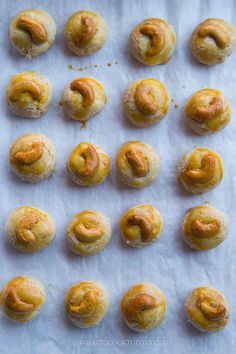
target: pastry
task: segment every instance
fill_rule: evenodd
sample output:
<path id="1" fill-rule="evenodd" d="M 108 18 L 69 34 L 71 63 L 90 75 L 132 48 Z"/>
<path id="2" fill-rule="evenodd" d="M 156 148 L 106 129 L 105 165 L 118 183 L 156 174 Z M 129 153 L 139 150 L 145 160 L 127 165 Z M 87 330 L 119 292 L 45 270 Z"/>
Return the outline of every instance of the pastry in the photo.
<path id="1" fill-rule="evenodd" d="M 125 93 L 123 100 L 123 104 L 124 110 L 129 119 L 137 126 L 142 127 L 147 127 L 160 122 L 163 118 L 167 115 L 169 107 L 169 98 L 168 93 L 164 85 L 157 80 L 153 78 L 148 78 L 150 79 L 137 80 L 132 83 L 128 88 Z"/>
<path id="2" fill-rule="evenodd" d="M 198 250 L 208 250 L 216 247 L 225 240 L 227 236 L 228 228 L 228 221 L 226 215 L 222 212 L 216 209 L 206 202 L 204 205 L 197 206 L 190 209 L 187 212 L 182 223 L 182 227 L 183 239 L 192 247 Z"/>
<path id="3" fill-rule="evenodd" d="M 105 248 L 107 244 L 110 240 L 112 232 L 110 223 L 106 216 L 99 212 L 90 210 L 86 210 L 74 216 L 70 222 L 67 229 L 67 241 L 70 248 L 74 253 L 83 256 L 89 256 L 99 252 Z"/>
<path id="4" fill-rule="evenodd" d="M 132 287 L 126 292 L 121 301 L 121 312 L 124 320 L 128 327 L 135 331 L 140 332 L 146 332 L 160 326 L 165 317 L 166 307 L 166 300 L 164 295 L 160 289 L 156 285 L 149 283 L 140 283 L 142 284 L 137 284 Z"/>
<path id="5" fill-rule="evenodd" d="M 159 173 L 160 167 L 160 159 L 158 155 L 154 149 L 149 145 L 139 141 L 128 141 L 121 147 L 117 155 L 116 160 L 116 166 L 119 178 L 121 179 L 121 181 L 131 187 L 138 188 L 142 188 L 148 185 L 154 181 L 157 177 Z"/>
<path id="6" fill-rule="evenodd" d="M 144 64 L 149 65 L 163 64 L 167 63 L 170 59 L 173 53 L 175 48 L 176 36 L 174 31 L 170 25 L 162 19 L 154 18 L 148 18 L 136 26 L 131 33 L 129 40 L 129 47 L 132 54 L 137 60 Z"/>
<path id="7" fill-rule="evenodd" d="M 149 204 L 142 204 L 129 208 L 122 216 L 120 222 L 120 230 L 121 236 L 123 240 L 127 245 L 140 248 L 150 244 L 157 240 L 159 237 L 163 227 L 163 223 L 161 214 L 152 206 Z"/>
<path id="8" fill-rule="evenodd" d="M 64 28 L 64 32 L 65 42 L 68 48 L 75 54 L 80 56 L 84 56 L 89 55 L 101 49 L 105 43 L 107 36 L 107 25 L 105 20 L 98 14 L 93 12 L 87 11 L 80 11 L 73 14 L 67 21 Z"/>
<path id="9" fill-rule="evenodd" d="M 9 162 L 13 172 L 23 180 L 34 183 L 38 182 L 51 176 L 55 171 L 56 167 L 56 163 L 57 157 L 55 148 L 50 139 L 46 136 L 42 134 L 36 133 L 29 133 L 22 136 L 11 145 L 9 157 Z"/>
<path id="10" fill-rule="evenodd" d="M 223 20 L 214 18 L 210 18 L 200 23 L 193 32 L 190 41 L 190 47 L 193 55 L 200 63 L 209 65 L 214 64 L 218 64 L 224 62 L 227 58 L 232 53 L 236 46 L 236 30 L 229 24 Z"/>
<path id="11" fill-rule="evenodd" d="M 226 97 L 218 90 L 206 88 L 195 92 L 189 99 L 185 106 L 186 121 L 188 125 L 192 130 L 201 135 L 205 135 L 216 132 L 224 128 L 228 124 L 231 119 L 231 109 L 228 101 Z"/>
<path id="12" fill-rule="evenodd" d="M 91 327 L 99 324 L 103 320 L 106 315 L 109 302 L 108 294 L 104 287 L 97 283 L 90 281 L 83 281 L 76 284 L 69 289 L 66 295 L 65 300 L 65 309 L 67 314 L 69 318 L 73 323 L 75 325 L 81 328 L 86 328 Z"/>
<path id="13" fill-rule="evenodd" d="M 55 223 L 51 216 L 47 213 L 39 209 L 28 206 L 21 206 L 12 212 L 9 216 L 6 222 L 5 227 L 5 232 L 6 238 L 10 245 L 24 252 L 30 253 L 39 251 L 49 245 L 53 239 L 55 234 Z"/>
<path id="14" fill-rule="evenodd" d="M 9 26 L 9 35 L 11 43 L 15 49 L 23 55 L 30 58 L 38 55 L 42 53 L 47 51 L 53 43 L 55 39 L 56 33 L 56 26 L 54 21 L 50 15 L 45 11 L 37 9 L 28 9 L 30 10 L 25 10 L 17 14 L 12 20 Z"/>
<path id="15" fill-rule="evenodd" d="M 93 186 L 102 183 L 109 174 L 110 172 L 110 160 L 108 155 L 99 147 L 93 144 L 86 142 L 82 142 L 78 144 L 69 156 L 67 162 L 67 169 L 70 176 L 75 183 L 84 186 Z"/>
<path id="16" fill-rule="evenodd" d="M 39 280 L 31 277 L 25 276 L 19 276 L 10 280 L 3 288 L 0 295 L 0 303 L 3 311 L 8 318 L 16 322 L 20 323 L 24 323 L 28 322 L 32 320 L 38 315 L 39 311 L 45 300 L 46 296 L 44 287 Z"/>
<path id="17" fill-rule="evenodd" d="M 82 122 L 86 122 L 91 118 L 99 113 L 103 108 L 107 101 L 107 97 L 105 93 L 104 88 L 101 83 L 97 80 L 93 78 L 89 77 L 80 78 L 73 81 L 65 87 L 62 94 L 62 98 L 60 103 L 63 107 L 67 115 L 71 118 L 78 121 Z"/>
<path id="18" fill-rule="evenodd" d="M 227 325 L 229 317 L 229 308 L 227 302 L 225 298 L 221 293 L 214 289 L 209 287 L 200 287 L 194 289 L 189 296 L 185 305 L 188 318 L 191 323 L 198 329 L 204 332 L 214 332 L 218 331 L 222 329 Z"/>
<path id="19" fill-rule="evenodd" d="M 47 110 L 52 98 L 52 87 L 50 81 L 45 77 L 40 75 L 35 72 L 22 72 L 12 77 L 6 91 L 6 100 L 9 107 L 15 114 L 25 117 L 30 118 L 37 118 L 43 115 Z"/>
<path id="20" fill-rule="evenodd" d="M 196 148 L 183 155 L 179 163 L 178 168 L 178 179 L 183 185 L 187 191 L 193 194 L 201 194 L 210 190 L 216 187 L 220 183 L 223 178 L 223 166 L 221 158 L 217 153 L 211 150 L 204 148 Z"/>

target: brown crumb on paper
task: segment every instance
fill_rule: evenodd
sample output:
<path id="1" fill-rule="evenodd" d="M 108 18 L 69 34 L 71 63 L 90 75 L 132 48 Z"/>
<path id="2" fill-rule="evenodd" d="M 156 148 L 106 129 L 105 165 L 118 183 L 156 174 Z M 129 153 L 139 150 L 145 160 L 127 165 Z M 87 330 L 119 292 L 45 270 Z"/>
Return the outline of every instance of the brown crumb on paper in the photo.
<path id="1" fill-rule="evenodd" d="M 95 68 L 112 67 L 113 64 L 117 65 L 118 63 L 118 61 L 114 61 L 116 62 L 109 62 L 105 64 L 96 64 L 84 67 L 81 67 L 77 68 L 72 65 L 73 64 L 68 64 L 67 66 L 69 70 L 79 71 L 81 71 L 79 72 L 84 71 Z"/>
<path id="2" fill-rule="evenodd" d="M 179 108 L 179 104 L 175 102 L 177 101 L 174 100 L 174 98 L 172 98 L 171 101 L 174 105 L 174 108 L 177 109 Z"/>

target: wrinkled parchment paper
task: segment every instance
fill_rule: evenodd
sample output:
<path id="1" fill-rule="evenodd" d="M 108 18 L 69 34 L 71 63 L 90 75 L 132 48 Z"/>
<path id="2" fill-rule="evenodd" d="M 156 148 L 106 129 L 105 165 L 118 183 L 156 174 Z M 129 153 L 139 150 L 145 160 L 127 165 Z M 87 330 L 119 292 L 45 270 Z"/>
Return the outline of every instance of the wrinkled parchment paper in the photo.
<path id="1" fill-rule="evenodd" d="M 56 0 L 10 0 L 6 1 L 0 0 L 0 55 L 1 121 L 0 138 L 1 142 L 0 157 L 1 204 L 0 223 L 2 237 L 0 241 L 1 269 L 0 286 L 16 275 L 30 275 L 39 278 L 46 286 L 47 300 L 39 317 L 27 325 L 14 324 L 1 315 L 0 320 L 0 354 L 32 354 L 98 353 L 128 353 L 133 352 L 148 353 L 233 353 L 235 346 L 235 267 L 236 261 L 235 242 L 235 163 L 236 159 L 235 138 L 236 129 L 235 112 L 236 52 L 222 65 L 209 67 L 198 64 L 191 56 L 188 46 L 188 41 L 192 31 L 199 22 L 208 17 L 220 17 L 236 26 L 236 2 L 232 0 L 217 1 L 197 0 L 102 0 L 98 1 Z M 50 179 L 36 185 L 20 182 L 10 171 L 8 164 L 9 145 L 22 134 L 35 131 L 47 134 L 55 143 L 59 157 L 57 173 Z M 19 206 L 27 204 L 45 209 L 56 219 L 57 235 L 50 247 L 38 254 L 25 255 L 8 247 L 3 236 L 3 226 L 9 212 Z M 147 77 L 155 77 L 165 84 L 173 100 L 168 116 L 160 124 L 149 129 L 136 129 L 123 115 L 121 101 L 123 92 L 133 80 Z M 123 324 L 119 311 L 119 300 L 128 287 L 142 281 L 155 282 L 166 294 L 168 304 L 166 319 L 160 328 L 146 334 L 135 334 Z M 9 21 L 17 12 L 29 7 L 45 9 L 52 15 L 57 25 L 57 35 L 56 42 L 47 53 L 31 60 L 21 57 L 10 45 L 7 35 Z M 10 77 L 18 72 L 34 70 L 49 77 L 54 87 L 53 102 L 44 118 L 36 120 L 18 118 L 7 109 L 4 99 L 4 91 Z M 173 57 L 167 65 L 147 67 L 140 64 L 130 56 L 127 47 L 128 36 L 133 26 L 148 17 L 159 17 L 165 19 L 173 26 L 177 36 L 177 46 Z M 180 231 L 181 219 L 188 208 L 206 201 L 224 211 L 230 217 L 230 230 L 228 239 L 216 249 L 204 253 L 190 250 L 181 240 Z M 227 96 L 233 108 L 233 118 L 229 126 L 219 133 L 208 137 L 197 136 L 185 127 L 183 116 L 183 106 L 191 93 L 205 87 L 221 89 Z M 176 166 L 181 154 L 196 146 L 208 147 L 219 152 L 223 157 L 225 173 L 224 181 L 214 190 L 201 196 L 189 196 L 176 181 Z M 85 330 L 80 330 L 72 325 L 65 316 L 63 304 L 65 291 L 74 283 L 85 279 L 98 280 L 106 286 L 110 294 L 110 305 L 107 317 L 100 326 Z M 114 169 L 114 158 L 121 144 L 131 139 L 137 139 L 148 143 L 156 148 L 161 157 L 161 172 L 157 181 L 145 189 L 133 190 L 118 182 Z M 66 248 L 65 232 L 68 221 L 73 215 L 84 209 L 98 209 L 110 217 L 113 229 L 113 237 L 107 248 L 99 254 L 86 258 L 75 256 Z M 208 335 L 200 333 L 187 323 L 184 308 L 185 298 L 194 287 L 211 284 L 226 295 L 231 305 L 231 319 L 227 328 L 220 333 Z M 93 76 L 103 83 L 110 100 L 100 115 L 90 121 L 86 129 L 80 130 L 80 123 L 67 119 L 58 103 L 64 86 L 72 80 L 81 76 Z M 64 23 L 74 11 L 85 9 L 100 12 L 106 19 L 109 26 L 109 37 L 104 49 L 90 57 L 80 58 L 73 55 L 64 46 L 62 33 Z M 112 158 L 112 173 L 103 185 L 91 189 L 81 188 L 72 183 L 66 174 L 65 165 L 68 154 L 80 141 L 89 141 L 100 145 Z M 119 240 L 118 221 L 125 209 L 134 204 L 150 202 L 162 213 L 165 222 L 164 231 L 158 242 L 142 250 L 127 247 Z M 68 70 L 68 65 L 78 68 L 89 68 L 83 71 Z M 175 108 L 175 101 L 180 108 Z"/>

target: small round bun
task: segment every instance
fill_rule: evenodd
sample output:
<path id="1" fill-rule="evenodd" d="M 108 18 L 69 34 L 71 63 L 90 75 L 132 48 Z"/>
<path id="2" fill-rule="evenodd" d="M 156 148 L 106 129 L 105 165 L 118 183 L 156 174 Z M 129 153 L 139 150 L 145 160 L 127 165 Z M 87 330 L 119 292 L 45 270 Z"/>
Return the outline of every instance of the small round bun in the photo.
<path id="1" fill-rule="evenodd" d="M 54 237 L 55 233 L 55 222 L 49 214 L 39 209 L 28 206 L 21 206 L 12 212 L 9 216 L 6 222 L 5 227 L 5 233 L 8 243 L 17 249 L 24 252 L 31 253 L 39 251 L 46 247 L 50 244 Z"/>
<path id="2" fill-rule="evenodd" d="M 99 252 L 105 248 L 111 238 L 112 232 L 110 223 L 106 216 L 99 212 L 90 210 L 86 210 L 74 216 L 70 222 L 67 229 L 67 241 L 70 248 L 74 253 L 83 256 L 89 256 Z"/>
<path id="3" fill-rule="evenodd" d="M 12 77 L 6 91 L 6 100 L 9 107 L 14 113 L 20 116 L 28 118 L 38 118 L 42 116 L 47 110 L 51 102 L 52 96 L 52 87 L 49 79 L 35 72 L 22 72 Z"/>
<path id="4" fill-rule="evenodd" d="M 228 230 L 228 219 L 224 213 L 216 209 L 206 202 L 204 205 L 197 206 L 190 209 L 187 212 L 182 223 L 182 227 L 183 239 L 192 247 L 198 250 L 209 250 L 216 247 L 224 241 L 227 236 Z"/>
<path id="5" fill-rule="evenodd" d="M 72 152 L 69 156 L 67 162 L 67 169 L 70 176 L 75 183 L 84 186 L 93 186 L 102 183 L 109 174 L 110 172 L 110 160 L 108 155 L 99 147 L 93 144 L 86 142 L 81 142 Z"/>
<path id="6" fill-rule="evenodd" d="M 40 281 L 34 278 L 25 276 L 18 276 L 9 281 L 3 288 L 0 295 L 0 303 L 3 311 L 8 318 L 16 322 L 21 323 L 25 323 L 30 321 L 34 319 L 38 314 L 46 298 L 44 286 L 40 282 Z"/>
<path id="7" fill-rule="evenodd" d="M 150 65 L 163 64 L 167 63 L 170 59 L 173 53 L 175 48 L 176 36 L 174 31 L 170 25 L 162 19 L 154 18 L 150 18 L 145 20 L 136 26 L 131 33 L 129 40 L 129 44 L 130 50 L 133 56 L 140 62 L 146 65 Z"/>
<path id="8" fill-rule="evenodd" d="M 35 9 L 28 9 L 30 10 L 25 10 L 17 14 L 12 20 L 9 27 L 9 35 L 11 43 L 15 49 L 23 55 L 30 58 L 38 55 L 42 53 L 47 51 L 53 43 L 55 39 L 56 33 L 56 26 L 54 21 L 50 15 L 46 11 Z"/>
<path id="9" fill-rule="evenodd" d="M 131 187 L 138 188 L 142 188 L 146 186 L 155 181 L 159 173 L 160 167 L 160 159 L 158 155 L 154 149 L 149 145 L 139 141 L 128 141 L 121 147 L 117 155 L 116 160 L 116 167 L 118 175 L 121 181 L 127 185 Z"/>
<path id="10" fill-rule="evenodd" d="M 121 312 L 124 320 L 128 327 L 135 331 L 140 332 L 146 332 L 160 326 L 164 319 L 166 310 L 166 300 L 164 295 L 160 289 L 156 285 L 149 283 L 142 283 L 133 286 L 126 292 L 121 301 Z"/>
<path id="11" fill-rule="evenodd" d="M 188 318 L 191 323 L 198 329 L 204 332 L 214 332 L 222 330 L 226 326 L 228 322 L 229 316 L 229 309 L 228 304 L 225 298 L 221 293 L 214 289 L 209 287 L 200 287 L 193 290 L 189 296 L 185 305 Z"/>
<path id="12" fill-rule="evenodd" d="M 64 88 L 62 95 L 61 104 L 64 109 L 66 114 L 71 118 L 79 121 L 83 123 L 87 122 L 91 118 L 96 115 L 102 110 L 105 105 L 107 101 L 107 97 L 102 84 L 97 80 L 93 78 L 89 77 L 83 77 L 85 78 L 80 78 L 73 81 Z"/>
<path id="13" fill-rule="evenodd" d="M 120 220 L 120 230 L 121 236 L 123 240 L 127 245 L 140 248 L 145 246 L 151 244 L 158 239 L 162 230 L 163 226 L 162 216 L 154 207 L 149 204 L 141 204 L 130 208 L 123 214 Z"/>
<path id="14" fill-rule="evenodd" d="M 231 109 L 228 101 L 221 91 L 209 88 L 205 88 L 196 92 L 190 97 L 185 106 L 186 121 L 188 125 L 192 130 L 201 135 L 205 135 L 219 131 L 225 127 L 229 123 L 231 119 Z"/>
<path id="15" fill-rule="evenodd" d="M 106 315 L 109 302 L 108 294 L 104 287 L 97 283 L 90 281 L 83 281 L 76 284 L 69 289 L 66 295 L 65 300 L 65 309 L 68 316 L 72 323 L 77 326 L 81 328 L 86 328 L 94 326 L 99 324 L 103 320 Z"/>
<path id="16" fill-rule="evenodd" d="M 23 136 L 22 136 L 11 145 L 9 157 L 9 162 L 13 172 L 23 180 L 28 182 L 35 183 L 45 179 L 51 176 L 54 172 L 56 168 L 56 163 L 57 157 L 55 148 L 50 139 L 46 136 L 42 134 L 36 133 L 29 133 Z"/>
<path id="17" fill-rule="evenodd" d="M 193 194 L 201 194 L 210 190 L 216 187 L 220 183 L 223 178 L 223 166 L 221 158 L 217 153 L 211 150 L 204 148 L 195 148 L 182 156 L 178 166 L 178 179 L 183 185 L 187 191 Z"/>
<path id="18" fill-rule="evenodd" d="M 153 78 L 147 78 L 149 79 L 138 80 L 134 81 L 128 88 L 125 93 L 123 99 L 123 104 L 124 110 L 126 114 L 133 124 L 140 127 L 148 127 L 154 124 L 158 123 L 167 115 L 169 107 L 169 98 L 168 93 L 164 85 L 157 80 Z"/>
<path id="19" fill-rule="evenodd" d="M 79 56 L 84 56 L 89 55 L 101 49 L 105 43 L 107 38 L 107 25 L 105 20 L 98 14 L 94 12 L 88 11 L 80 11 L 73 14 L 67 21 L 64 28 L 64 32 L 65 42 L 68 48 L 75 54 Z"/>
<path id="20" fill-rule="evenodd" d="M 214 64 L 218 64 L 224 62 L 232 53 L 236 46 L 236 32 L 235 28 L 223 20 L 214 18 L 210 18 L 200 23 L 197 27 L 193 32 L 190 41 L 190 47 L 193 55 L 200 63 L 209 65 Z"/>

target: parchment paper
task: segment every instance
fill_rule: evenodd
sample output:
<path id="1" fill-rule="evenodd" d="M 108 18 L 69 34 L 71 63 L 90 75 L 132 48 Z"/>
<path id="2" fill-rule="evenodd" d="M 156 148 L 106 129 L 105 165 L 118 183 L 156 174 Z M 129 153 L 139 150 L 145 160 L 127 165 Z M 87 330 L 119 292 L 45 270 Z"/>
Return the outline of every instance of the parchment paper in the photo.
<path id="1" fill-rule="evenodd" d="M 131 352 L 150 353 L 233 353 L 236 344 L 235 309 L 235 226 L 235 163 L 236 159 L 235 140 L 236 127 L 235 112 L 236 52 L 222 65 L 209 67 L 198 64 L 191 56 L 188 46 L 189 37 L 197 24 L 208 17 L 220 17 L 236 26 L 236 1 L 178 0 L 104 0 L 96 1 L 56 0 L 25 1 L 0 0 L 0 64 L 0 100 L 1 105 L 0 152 L 1 209 L 0 224 L 2 236 L 0 240 L 1 274 L 0 287 L 16 275 L 31 275 L 40 279 L 46 286 L 47 300 L 39 317 L 27 325 L 17 325 L 0 315 L 0 354 L 85 353 L 127 353 Z M 51 178 L 35 186 L 21 182 L 10 172 L 8 164 L 9 145 L 17 138 L 26 132 L 40 132 L 48 135 L 56 145 L 59 157 L 57 173 Z M 3 226 L 9 212 L 19 206 L 27 204 L 41 208 L 49 212 L 56 219 L 57 231 L 56 238 L 46 250 L 38 254 L 26 255 L 12 249 L 6 244 L 3 234 Z M 155 77 L 165 84 L 171 97 L 179 106 L 178 110 L 172 101 L 168 117 L 159 124 L 149 129 L 137 129 L 124 117 L 121 104 L 123 92 L 133 80 L 148 77 Z M 123 324 L 119 310 L 119 302 L 124 292 L 132 285 L 142 281 L 155 282 L 166 294 L 168 304 L 166 319 L 160 328 L 146 334 L 135 334 Z M 57 35 L 56 42 L 47 53 L 31 60 L 21 57 L 10 45 L 7 34 L 9 20 L 18 12 L 29 7 L 45 9 L 52 15 L 57 25 Z M 127 43 L 129 33 L 136 24 L 148 17 L 159 17 L 165 19 L 173 26 L 177 36 L 177 46 L 173 57 L 168 64 L 162 66 L 146 67 L 134 60 L 128 52 Z M 38 120 L 18 118 L 7 109 L 4 98 L 5 88 L 11 76 L 19 72 L 34 70 L 49 77 L 54 87 L 53 102 L 45 116 Z M 208 252 L 191 251 L 181 240 L 180 226 L 182 218 L 188 208 L 206 201 L 224 211 L 230 217 L 230 230 L 228 239 L 220 246 Z M 197 136 L 185 127 L 183 116 L 183 107 L 188 97 L 195 91 L 205 87 L 210 87 L 223 90 L 232 105 L 233 118 L 229 126 L 219 133 L 208 137 Z M 182 153 L 196 146 L 208 147 L 220 153 L 224 161 L 225 179 L 215 190 L 201 196 L 189 196 L 176 181 L 176 165 Z M 110 305 L 107 317 L 101 325 L 87 330 L 81 330 L 73 326 L 65 316 L 63 303 L 66 290 L 74 283 L 86 279 L 97 280 L 104 284 L 110 293 Z M 132 139 L 144 141 L 156 148 L 161 157 L 161 172 L 157 181 L 145 189 L 133 190 L 118 182 L 114 168 L 114 159 L 121 144 Z M 68 221 L 76 213 L 84 209 L 102 210 L 111 220 L 114 233 L 111 242 L 104 251 L 92 257 L 84 258 L 72 255 L 65 244 L 65 232 Z M 231 305 L 231 319 L 226 329 L 219 333 L 209 335 L 200 333 L 187 323 L 184 307 L 185 298 L 194 287 L 210 284 L 224 293 Z M 86 129 L 80 130 L 80 124 L 65 117 L 58 103 L 64 86 L 73 79 L 83 76 L 93 76 L 103 83 L 110 100 L 100 115 L 90 121 Z M 109 26 L 109 39 L 101 51 L 89 57 L 81 58 L 75 56 L 66 49 L 63 42 L 63 25 L 72 13 L 82 9 L 97 11 L 105 17 Z M 112 158 L 112 175 L 100 186 L 91 189 L 81 188 L 72 183 L 66 174 L 65 165 L 68 154 L 80 141 L 89 141 L 100 145 Z M 164 231 L 158 242 L 142 250 L 127 247 L 119 240 L 118 221 L 125 209 L 134 204 L 150 202 L 162 213 L 165 222 Z M 69 64 L 76 68 L 89 67 L 82 72 L 68 69 Z"/>

